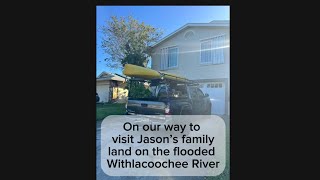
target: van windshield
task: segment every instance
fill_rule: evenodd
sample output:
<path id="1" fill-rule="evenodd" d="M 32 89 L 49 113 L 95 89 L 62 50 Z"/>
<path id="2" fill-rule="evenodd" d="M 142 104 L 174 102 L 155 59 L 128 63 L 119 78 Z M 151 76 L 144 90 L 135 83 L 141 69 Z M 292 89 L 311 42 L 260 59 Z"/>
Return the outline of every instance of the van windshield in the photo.
<path id="1" fill-rule="evenodd" d="M 159 100 L 166 98 L 187 98 L 188 96 L 187 89 L 185 84 L 167 83 L 152 83 L 132 81 L 131 83 L 130 81 L 129 97 L 132 98 L 156 99 Z"/>
<path id="2" fill-rule="evenodd" d="M 135 81 L 130 81 L 129 84 L 129 97 L 132 98 L 142 98 L 152 100 L 152 99 L 156 100 L 160 100 L 164 98 L 175 98 L 173 99 L 180 98 L 187 98 L 188 96 L 187 88 L 186 84 L 168 83 L 149 82 Z"/>
<path id="3" fill-rule="evenodd" d="M 152 93 L 152 97 L 159 98 L 159 99 L 166 98 L 184 98 L 188 97 L 187 89 L 185 84 L 176 84 L 170 83 L 172 84 L 157 84 L 155 85 L 151 84 L 150 89 L 150 90 Z"/>
<path id="4" fill-rule="evenodd" d="M 185 84 L 173 84 L 169 86 L 169 89 L 168 94 L 170 98 L 187 98 L 188 96 L 187 89 Z"/>

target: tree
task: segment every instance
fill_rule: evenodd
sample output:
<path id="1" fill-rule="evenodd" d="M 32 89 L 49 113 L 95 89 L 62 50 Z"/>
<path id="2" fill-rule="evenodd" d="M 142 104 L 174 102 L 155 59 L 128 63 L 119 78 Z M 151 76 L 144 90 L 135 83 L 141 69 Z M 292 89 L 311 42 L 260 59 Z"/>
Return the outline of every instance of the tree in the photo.
<path id="1" fill-rule="evenodd" d="M 122 68 L 126 63 L 134 64 L 139 66 L 146 67 L 148 63 L 148 60 L 151 55 L 151 50 L 150 45 L 158 41 L 161 37 L 163 33 L 160 29 L 144 24 L 144 22 L 139 22 L 131 16 L 125 18 L 121 17 L 112 16 L 110 20 L 105 23 L 107 24 L 101 27 L 101 31 L 103 35 L 101 46 L 104 51 L 111 56 L 105 59 L 107 62 L 107 66 L 113 68 Z"/>

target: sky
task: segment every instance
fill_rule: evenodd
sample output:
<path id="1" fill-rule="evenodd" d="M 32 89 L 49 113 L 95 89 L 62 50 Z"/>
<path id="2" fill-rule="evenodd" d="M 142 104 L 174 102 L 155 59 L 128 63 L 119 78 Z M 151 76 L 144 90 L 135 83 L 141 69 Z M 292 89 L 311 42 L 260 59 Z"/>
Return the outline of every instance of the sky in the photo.
<path id="1" fill-rule="evenodd" d="M 164 37 L 178 29 L 184 25 L 188 23 L 207 23 L 213 20 L 230 20 L 230 11 L 229 6 L 97 6 L 96 9 L 97 14 L 96 18 L 97 29 L 105 24 L 109 20 L 111 16 L 127 16 L 131 15 L 140 22 L 143 22 L 154 27 L 162 29 L 164 33 L 162 37 Z M 118 69 L 112 69 L 107 66 L 104 60 L 108 55 L 101 50 L 101 40 L 102 34 L 98 31 L 97 31 L 96 64 L 96 74 L 97 76 L 103 71 L 110 73 L 115 73 L 122 74 L 122 70 Z"/>

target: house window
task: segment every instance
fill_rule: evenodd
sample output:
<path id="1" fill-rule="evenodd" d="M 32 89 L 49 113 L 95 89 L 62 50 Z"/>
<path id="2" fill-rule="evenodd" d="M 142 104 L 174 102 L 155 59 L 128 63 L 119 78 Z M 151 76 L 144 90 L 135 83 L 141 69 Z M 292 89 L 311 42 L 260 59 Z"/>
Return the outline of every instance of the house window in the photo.
<path id="1" fill-rule="evenodd" d="M 203 64 L 220 64 L 224 63 L 224 49 L 223 51 L 225 44 L 225 35 L 221 35 L 208 40 L 202 41 L 201 44 L 201 53 L 200 62 Z"/>
<path id="2" fill-rule="evenodd" d="M 184 36 L 185 39 L 190 39 L 194 37 L 194 32 L 192 31 L 187 31 Z"/>
<path id="3" fill-rule="evenodd" d="M 171 68 L 177 67 L 178 65 L 178 48 L 176 47 L 168 47 L 170 48 L 165 48 L 161 49 L 161 70 L 165 70 Z"/>
<path id="4" fill-rule="evenodd" d="M 175 48 L 169 48 L 168 53 L 169 54 L 168 59 L 168 68 L 172 67 L 176 67 L 177 65 L 178 50 L 175 46 Z"/>
<path id="5" fill-rule="evenodd" d="M 211 41 L 205 41 L 207 42 L 202 42 L 201 45 L 201 63 L 210 63 L 212 62 L 212 58 L 211 55 L 212 55 L 211 51 L 212 47 L 211 49 L 211 43 L 212 45 Z"/>

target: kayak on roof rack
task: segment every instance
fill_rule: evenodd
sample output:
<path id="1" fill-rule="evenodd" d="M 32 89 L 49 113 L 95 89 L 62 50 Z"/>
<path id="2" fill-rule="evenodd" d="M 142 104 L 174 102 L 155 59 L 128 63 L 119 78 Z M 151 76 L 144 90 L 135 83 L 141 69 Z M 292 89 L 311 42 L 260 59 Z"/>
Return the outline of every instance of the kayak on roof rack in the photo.
<path id="1" fill-rule="evenodd" d="M 152 69 L 139 66 L 130 64 L 125 64 L 124 71 L 123 69 L 123 74 L 130 77 L 139 78 L 148 80 L 157 79 L 165 79 L 178 81 L 183 82 L 187 82 L 191 81 L 184 77 L 170 73 L 158 71 Z"/>

